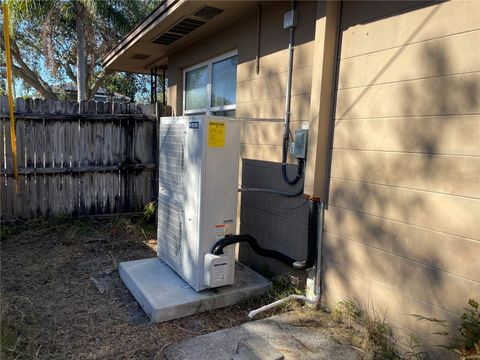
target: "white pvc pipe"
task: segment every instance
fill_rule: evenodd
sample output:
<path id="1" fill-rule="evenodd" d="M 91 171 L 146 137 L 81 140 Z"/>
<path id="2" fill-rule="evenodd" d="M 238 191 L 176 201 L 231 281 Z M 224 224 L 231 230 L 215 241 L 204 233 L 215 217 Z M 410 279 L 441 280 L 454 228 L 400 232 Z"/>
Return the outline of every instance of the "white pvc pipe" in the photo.
<path id="1" fill-rule="evenodd" d="M 252 311 L 248 314 L 248 317 L 252 319 L 253 318 L 258 314 L 265 311 L 280 305 L 290 300 L 294 299 L 304 301 L 310 304 L 317 304 L 320 298 L 319 293 L 318 292 L 317 295 L 313 298 L 309 298 L 305 296 L 301 295 L 297 295 L 293 294 L 269 304 Z"/>

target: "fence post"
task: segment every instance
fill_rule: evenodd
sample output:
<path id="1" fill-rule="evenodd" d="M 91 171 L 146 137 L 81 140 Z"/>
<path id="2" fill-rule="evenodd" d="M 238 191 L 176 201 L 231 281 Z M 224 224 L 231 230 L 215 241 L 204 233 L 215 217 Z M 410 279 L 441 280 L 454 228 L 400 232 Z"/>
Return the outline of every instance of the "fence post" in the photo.
<path id="1" fill-rule="evenodd" d="M 158 202 L 159 182 L 159 164 L 160 158 L 159 153 L 160 149 L 159 138 L 159 134 L 161 118 L 164 114 L 164 109 L 163 105 L 159 102 L 157 102 L 155 108 L 155 144 L 154 148 L 155 154 L 155 162 L 156 166 L 153 186 L 153 192 L 155 196 L 155 201 Z M 157 226 L 158 219 L 155 215 L 155 223 Z"/>

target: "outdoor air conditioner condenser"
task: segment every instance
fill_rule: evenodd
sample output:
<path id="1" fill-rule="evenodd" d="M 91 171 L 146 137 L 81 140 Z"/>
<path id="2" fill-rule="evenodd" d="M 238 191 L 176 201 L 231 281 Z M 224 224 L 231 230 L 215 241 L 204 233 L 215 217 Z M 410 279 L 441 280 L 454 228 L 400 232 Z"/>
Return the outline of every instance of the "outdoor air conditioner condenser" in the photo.
<path id="1" fill-rule="evenodd" d="M 235 259 L 233 247 L 226 248 L 224 255 L 216 256 L 210 253 L 215 242 L 229 235 L 235 234 L 238 188 L 238 171 L 240 144 L 240 121 L 221 117 L 203 116 L 161 117 L 159 135 L 159 182 L 157 252 L 159 257 L 164 261 L 197 291 L 210 288 L 233 284 Z"/>

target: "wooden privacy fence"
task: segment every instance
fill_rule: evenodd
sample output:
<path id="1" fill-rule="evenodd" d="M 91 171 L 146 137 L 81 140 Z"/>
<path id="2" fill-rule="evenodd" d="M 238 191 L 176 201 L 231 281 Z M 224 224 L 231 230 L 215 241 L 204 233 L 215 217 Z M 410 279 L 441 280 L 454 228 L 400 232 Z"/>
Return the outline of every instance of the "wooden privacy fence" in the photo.
<path id="1" fill-rule="evenodd" d="M 26 218 L 41 215 L 47 216 L 61 214 L 80 216 L 142 211 L 145 204 L 156 199 L 156 156 L 157 152 L 155 110 L 152 105 L 100 102 L 74 102 L 31 99 L 16 99 L 15 128 L 17 137 L 18 181 L 14 178 L 13 171 L 7 97 L 1 97 L 0 132 L 1 147 L 0 151 L 1 175 L 0 192 L 2 217 L 12 216 Z"/>

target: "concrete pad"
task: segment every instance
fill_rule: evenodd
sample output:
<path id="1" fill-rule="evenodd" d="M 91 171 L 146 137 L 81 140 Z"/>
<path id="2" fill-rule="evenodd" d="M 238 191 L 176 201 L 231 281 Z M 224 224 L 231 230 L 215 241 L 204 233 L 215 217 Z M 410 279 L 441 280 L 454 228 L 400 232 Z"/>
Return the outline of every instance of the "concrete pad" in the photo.
<path id="1" fill-rule="evenodd" d="M 271 282 L 247 267 L 239 263 L 235 264 L 235 283 L 228 286 L 197 292 L 192 288 L 164 262 L 159 257 L 119 263 L 119 273 L 122 280 L 149 317 L 152 322 L 162 322 L 198 313 L 232 305 L 247 297 L 255 296 L 264 292 L 271 286 Z"/>
<path id="2" fill-rule="evenodd" d="M 237 347 L 236 354 L 232 358 L 232 360 L 284 360 L 284 356 L 280 353 L 268 342 L 264 339 L 260 337 L 251 337 L 253 338 L 248 338 L 239 342 Z"/>
<path id="3" fill-rule="evenodd" d="M 337 359 L 356 360 L 361 358 L 360 353 L 349 346 L 331 338 L 325 329 L 320 326 L 313 326 L 303 325 L 287 314 L 251 322 L 232 328 L 218 331 L 176 343 L 167 347 L 164 354 L 168 360 L 208 360 L 223 359 L 248 360 L 257 359 L 267 360 L 279 359 L 279 352 L 285 360 L 316 360 Z M 269 355 L 264 353 L 265 342 L 275 349 Z M 248 344 L 248 351 L 243 351 L 246 343 Z M 252 341 L 253 338 L 261 340 Z"/>

